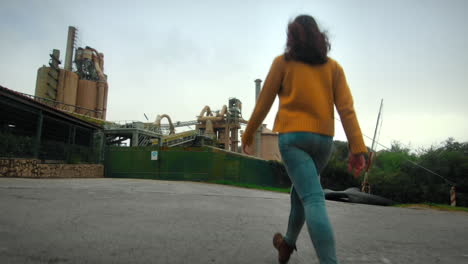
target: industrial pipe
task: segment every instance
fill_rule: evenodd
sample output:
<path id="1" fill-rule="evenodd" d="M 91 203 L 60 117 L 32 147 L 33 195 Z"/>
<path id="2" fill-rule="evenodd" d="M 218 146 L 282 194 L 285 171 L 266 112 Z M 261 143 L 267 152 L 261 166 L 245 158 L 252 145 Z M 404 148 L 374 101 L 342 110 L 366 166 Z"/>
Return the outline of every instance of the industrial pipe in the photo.
<path id="1" fill-rule="evenodd" d="M 155 126 L 159 128 L 161 126 L 161 122 L 162 118 L 167 118 L 169 122 L 170 128 L 170 133 L 169 133 L 170 135 L 175 134 L 175 129 L 172 122 L 170 117 L 166 114 L 162 114 L 164 115 L 158 115 L 155 121 Z"/>
<path id="2" fill-rule="evenodd" d="M 227 106 L 225 105 L 224 104 L 220 112 L 217 113 L 216 116 L 213 116 L 213 114 L 209 106 L 205 106 L 202 110 L 199 117 L 198 118 L 199 121 L 204 121 L 208 120 L 217 121 L 223 120 L 225 115 L 227 112 Z M 205 115 L 206 113 L 206 117 Z"/>

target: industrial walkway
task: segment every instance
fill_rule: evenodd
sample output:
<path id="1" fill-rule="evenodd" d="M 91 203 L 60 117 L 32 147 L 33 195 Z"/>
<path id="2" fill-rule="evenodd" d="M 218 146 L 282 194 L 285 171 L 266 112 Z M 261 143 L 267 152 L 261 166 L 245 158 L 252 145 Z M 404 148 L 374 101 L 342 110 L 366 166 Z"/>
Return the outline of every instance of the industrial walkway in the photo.
<path id="1" fill-rule="evenodd" d="M 289 197 L 285 194 L 198 183 L 124 179 L 22 179 L 0 178 L 0 263 L 215 263 L 244 263 L 269 264 L 277 263 L 271 240 L 273 232 L 285 230 L 289 208 Z M 468 263 L 468 213 L 409 209 L 351 204 L 327 201 L 327 206 L 336 235 L 339 258 L 342 264 L 357 263 L 422 263 Z M 293 254 L 290 263 L 318 263 L 305 229 L 298 241 L 298 251 Z"/>

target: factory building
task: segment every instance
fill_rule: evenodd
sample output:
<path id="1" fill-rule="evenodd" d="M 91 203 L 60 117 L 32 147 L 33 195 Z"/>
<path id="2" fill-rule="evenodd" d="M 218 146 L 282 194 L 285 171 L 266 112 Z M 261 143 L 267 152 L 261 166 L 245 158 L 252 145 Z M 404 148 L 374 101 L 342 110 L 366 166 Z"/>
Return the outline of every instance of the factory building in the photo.
<path id="1" fill-rule="evenodd" d="M 77 30 L 73 27 L 69 27 L 64 68 L 60 68 L 60 51 L 55 48 L 50 56 L 49 66 L 44 66 L 38 69 L 37 79 L 36 83 L 35 96 L 54 104 L 55 107 L 62 110 L 76 113 L 104 120 L 106 119 L 108 90 L 107 76 L 104 73 L 104 54 L 88 46 L 84 48 L 80 47 L 75 48 L 75 42 Z M 72 59 L 74 57 L 75 68 L 73 70 Z"/>

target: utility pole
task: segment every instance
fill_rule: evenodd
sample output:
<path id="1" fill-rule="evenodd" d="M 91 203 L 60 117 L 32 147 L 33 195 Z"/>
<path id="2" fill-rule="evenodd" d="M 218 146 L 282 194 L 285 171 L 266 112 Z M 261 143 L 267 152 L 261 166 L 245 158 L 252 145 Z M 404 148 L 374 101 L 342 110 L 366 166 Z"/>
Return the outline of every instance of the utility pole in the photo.
<path id="1" fill-rule="evenodd" d="M 381 99 L 381 102 L 378 115 L 375 129 L 372 142 L 371 149 L 367 166 L 366 168 L 363 183 L 362 181 L 361 191 L 366 193 L 370 193 L 370 186 L 368 180 L 368 173 L 374 158 L 375 152 L 374 148 L 375 146 L 375 142 L 380 120 L 382 108 L 383 106 L 383 99 Z"/>

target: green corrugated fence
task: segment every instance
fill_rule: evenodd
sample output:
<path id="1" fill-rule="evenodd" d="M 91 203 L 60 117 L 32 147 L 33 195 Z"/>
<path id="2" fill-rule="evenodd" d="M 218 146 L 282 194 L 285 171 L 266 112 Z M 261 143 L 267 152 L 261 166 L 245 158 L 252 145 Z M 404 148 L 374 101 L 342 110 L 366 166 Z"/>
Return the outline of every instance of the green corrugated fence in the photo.
<path id="1" fill-rule="evenodd" d="M 106 177 L 122 178 L 136 178 L 170 180 L 200 181 L 204 182 L 217 181 L 226 181 L 276 187 L 288 187 L 290 183 L 283 165 L 276 161 L 267 161 L 211 147 L 171 148 L 160 148 L 157 146 L 149 146 L 147 147 L 108 147 L 106 151 L 105 162 L 105 173 Z M 158 151 L 158 159 L 152 161 L 151 156 L 152 151 Z"/>

